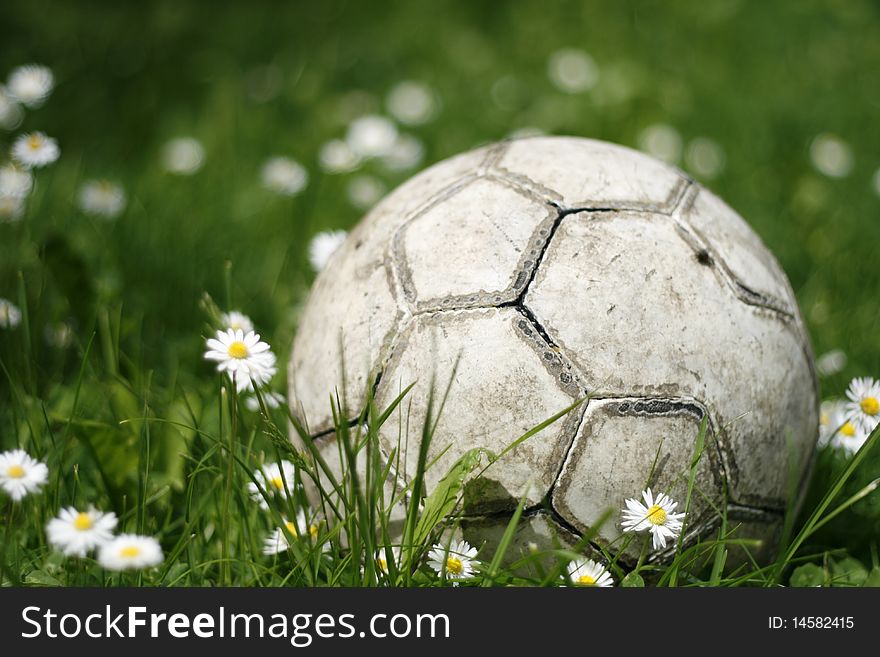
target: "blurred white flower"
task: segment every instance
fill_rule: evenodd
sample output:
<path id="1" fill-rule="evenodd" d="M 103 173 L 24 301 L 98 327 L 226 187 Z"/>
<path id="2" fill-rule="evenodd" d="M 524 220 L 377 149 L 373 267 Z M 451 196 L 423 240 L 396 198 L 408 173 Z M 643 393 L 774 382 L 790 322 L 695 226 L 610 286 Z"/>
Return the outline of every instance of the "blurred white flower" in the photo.
<path id="1" fill-rule="evenodd" d="M 39 168 L 55 162 L 61 154 L 56 139 L 48 137 L 44 132 L 37 131 L 19 136 L 13 144 L 11 151 L 11 158 L 22 166 L 28 168 Z"/>
<path id="2" fill-rule="evenodd" d="M 0 453 L 0 489 L 4 490 L 14 501 L 19 501 L 28 494 L 38 491 L 48 481 L 48 469 L 45 464 L 34 459 L 20 448 Z"/>
<path id="3" fill-rule="evenodd" d="M 661 123 L 648 126 L 639 134 L 637 142 L 640 150 L 669 163 L 675 163 L 681 158 L 682 144 L 682 139 L 678 131 L 670 125 Z"/>
<path id="4" fill-rule="evenodd" d="M 850 173 L 853 165 L 853 158 L 852 151 L 849 145 L 837 136 L 829 133 L 825 133 L 814 137 L 810 147 L 810 156 L 813 166 L 820 172 L 827 176 L 836 178 L 845 177 Z"/>
<path id="5" fill-rule="evenodd" d="M 355 207 L 362 210 L 366 210 L 370 208 L 374 205 L 382 198 L 386 191 L 385 186 L 380 180 L 373 176 L 365 175 L 360 175 L 352 178 L 348 183 L 346 188 L 346 192 L 349 202 Z"/>
<path id="6" fill-rule="evenodd" d="M 29 64 L 16 68 L 11 74 L 7 84 L 8 92 L 18 101 L 28 107 L 35 108 L 43 104 L 50 94 L 54 86 L 54 77 L 50 69 L 44 66 L 35 64 Z"/>
<path id="7" fill-rule="evenodd" d="M 397 138 L 397 130 L 394 124 L 387 118 L 376 115 L 368 115 L 356 119 L 350 123 L 346 137 L 346 141 L 351 150 L 357 155 L 364 158 L 379 157 L 390 152 Z"/>
<path id="8" fill-rule="evenodd" d="M 220 319 L 223 328 L 248 333 L 254 330 L 254 326 L 250 318 L 246 315 L 238 311 L 232 311 L 221 314 Z"/>
<path id="9" fill-rule="evenodd" d="M 401 171 L 411 169 L 417 166 L 421 163 L 424 156 L 424 148 L 421 141 L 412 135 L 400 134 L 397 138 L 389 152 L 382 156 L 381 160 L 383 164 L 387 169 L 395 171 Z"/>
<path id="10" fill-rule="evenodd" d="M 818 357 L 816 361 L 817 370 L 820 376 L 826 377 L 836 374 L 843 370 L 847 362 L 847 357 L 845 351 L 838 349 L 834 349 Z"/>
<path id="11" fill-rule="evenodd" d="M 193 137 L 180 137 L 169 140 L 162 148 L 161 155 L 162 166 L 169 172 L 178 175 L 191 175 L 200 170 L 203 165 L 205 157 L 205 151 L 203 145 Z"/>
<path id="12" fill-rule="evenodd" d="M 26 197 L 30 192 L 33 186 L 33 174 L 27 169 L 18 167 L 13 164 L 6 164 L 0 168 L 0 196 L 10 196 L 18 198 Z"/>
<path id="13" fill-rule="evenodd" d="M 288 196 L 294 196 L 304 189 L 308 182 L 308 173 L 304 167 L 294 160 L 287 157 L 277 156 L 269 159 L 265 162 L 261 170 L 261 178 L 263 186 L 271 191 Z"/>
<path id="14" fill-rule="evenodd" d="M 85 213 L 110 219 L 118 217 L 125 209 L 127 201 L 125 191 L 122 186 L 107 180 L 91 180 L 84 183 L 80 190 L 78 201 L 80 208 Z"/>
<path id="15" fill-rule="evenodd" d="M 0 85 L 0 128 L 7 130 L 12 130 L 16 128 L 21 124 L 24 114 L 21 108 L 14 98 L 9 93 L 5 86 Z"/>
<path id="16" fill-rule="evenodd" d="M 577 586 L 600 587 L 609 587 L 613 586 L 614 582 L 611 576 L 607 571 L 604 566 L 590 559 L 582 558 L 569 562 L 567 569 L 570 580 Z"/>
<path id="17" fill-rule="evenodd" d="M 99 548 L 98 561 L 102 567 L 109 570 L 118 571 L 133 569 L 142 569 L 159 565 L 165 559 L 160 544 L 155 538 L 131 534 L 122 534 Z"/>
<path id="18" fill-rule="evenodd" d="M 0 223 L 13 223 L 18 221 L 23 217 L 25 209 L 25 199 L 20 197 L 7 195 L 0 195 Z"/>
<path id="19" fill-rule="evenodd" d="M 690 142 L 685 153 L 685 162 L 690 170 L 696 175 L 705 179 L 713 179 L 723 171 L 726 157 L 723 150 L 717 142 L 705 137 L 697 137 Z"/>
<path id="20" fill-rule="evenodd" d="M 252 499 L 257 502 L 264 509 L 269 509 L 268 504 L 260 491 L 260 487 L 270 497 L 279 496 L 285 499 L 293 494 L 296 483 L 295 474 L 296 476 L 295 466 L 287 460 L 283 460 L 278 463 L 266 463 L 254 473 L 254 478 L 260 483 L 259 487 L 253 482 L 247 483 L 247 488 Z"/>
<path id="21" fill-rule="evenodd" d="M 386 98 L 386 106 L 390 114 L 401 123 L 411 125 L 421 125 L 431 120 L 436 115 L 437 105 L 434 94 L 428 86 L 420 82 L 407 80 L 400 82 L 393 87 Z"/>
<path id="22" fill-rule="evenodd" d="M 319 162 L 322 169 L 329 173 L 343 173 L 355 170 L 360 164 L 361 158 L 351 150 L 347 142 L 339 139 L 335 139 L 325 143 L 321 148 L 319 154 Z"/>
<path id="23" fill-rule="evenodd" d="M 74 335 L 72 326 L 64 321 L 59 323 L 46 325 L 44 329 L 44 338 L 47 344 L 56 348 L 66 348 L 72 343 Z"/>
<path id="24" fill-rule="evenodd" d="M 281 407 L 286 401 L 284 396 L 279 393 L 269 391 L 261 392 L 262 398 L 267 408 L 272 409 Z M 259 399 L 254 395 L 246 397 L 245 401 L 245 405 L 247 409 L 253 412 L 258 412 L 260 409 Z"/>
<path id="25" fill-rule="evenodd" d="M 276 373 L 276 358 L 267 343 L 260 340 L 260 335 L 251 331 L 246 333 L 241 330 L 226 329 L 216 331 L 216 338 L 209 338 L 206 342 L 207 349 L 204 358 L 217 362 L 217 371 L 226 373 L 235 380 L 237 391 L 242 392 L 252 386 L 252 379 L 258 386 L 267 383 Z"/>
<path id="26" fill-rule="evenodd" d="M 85 557 L 88 552 L 112 540 L 117 523 L 117 519 L 114 513 L 103 513 L 91 507 L 88 511 L 80 512 L 74 507 L 69 507 L 61 510 L 58 516 L 47 523 L 46 532 L 49 543 L 57 550 L 68 556 Z"/>
<path id="27" fill-rule="evenodd" d="M 880 197 L 880 169 L 875 171 L 875 172 L 872 178 L 872 183 L 873 189 L 876 195 Z"/>
<path id="28" fill-rule="evenodd" d="M 0 298 L 0 328 L 16 328 L 20 323 L 22 318 L 20 309 L 10 301 L 6 299 Z"/>
<path id="29" fill-rule="evenodd" d="M 343 230 L 336 230 L 334 231 L 325 231 L 317 234 L 311 241 L 309 245 L 309 261 L 312 267 L 316 272 L 320 272 L 326 265 L 333 253 L 340 247 L 347 237 L 347 232 Z"/>
<path id="30" fill-rule="evenodd" d="M 599 69 L 592 57 L 587 53 L 581 50 L 572 48 L 560 49 L 552 54 L 548 62 L 548 75 L 551 81 L 562 91 L 566 93 L 579 93 L 587 91 L 595 86 L 599 78 Z"/>

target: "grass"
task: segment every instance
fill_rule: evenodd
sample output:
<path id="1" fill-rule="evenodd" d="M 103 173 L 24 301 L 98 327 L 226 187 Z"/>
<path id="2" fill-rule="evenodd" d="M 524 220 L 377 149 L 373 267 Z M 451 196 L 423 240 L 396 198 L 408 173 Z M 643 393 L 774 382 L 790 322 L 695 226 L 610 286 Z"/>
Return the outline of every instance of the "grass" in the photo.
<path id="1" fill-rule="evenodd" d="M 27 112 L 20 130 L 0 133 L 0 153 L 20 131 L 42 129 L 59 140 L 63 156 L 54 166 L 40 170 L 22 222 L 0 225 L 0 294 L 24 310 L 21 326 L 0 331 L 0 450 L 21 446 L 50 466 L 50 483 L 40 495 L 13 506 L 1 497 L 3 584 L 286 585 L 380 584 L 371 556 L 391 539 L 390 511 L 377 486 L 385 479 L 374 458 L 376 435 L 389 409 L 365 408 L 363 426 L 337 425 L 344 460 L 363 452 L 372 465 L 365 478 L 347 478 L 332 485 L 315 453 L 290 454 L 284 410 L 252 412 L 222 386 L 202 359 L 202 340 L 215 318 L 211 299 L 251 314 L 284 363 L 313 274 L 305 258 L 309 239 L 319 230 L 351 227 L 363 212 L 347 200 L 346 188 L 355 176 L 369 175 L 390 189 L 413 173 L 370 162 L 353 174 L 325 175 L 317 164 L 321 144 L 344 135 L 347 123 L 360 112 L 384 112 L 384 97 L 400 79 L 423 80 L 440 100 L 436 120 L 404 129 L 423 142 L 426 164 L 527 127 L 636 145 L 645 128 L 658 123 L 674 127 L 686 147 L 705 136 L 724 150 L 724 169 L 703 181 L 745 216 L 779 258 L 796 292 L 818 354 L 843 348 L 847 366 L 822 381 L 824 396 L 840 396 L 850 377 L 880 373 L 877 253 L 880 235 L 872 226 L 880 201 L 872 188 L 880 142 L 873 109 L 880 84 L 880 15 L 869 2 L 733 3 L 509 3 L 420 2 L 229 5 L 163 2 L 136 7 L 107 2 L 59 3 L 37 0 L 0 8 L 0 74 L 31 60 L 51 66 L 60 83 L 45 107 Z M 877 581 L 880 498 L 867 492 L 880 470 L 879 451 L 864 449 L 851 459 L 834 450 L 821 450 L 800 518 L 790 517 L 791 537 L 778 562 L 727 569 L 728 551 L 740 540 L 731 525 L 698 546 L 680 546 L 671 565 L 627 574 L 609 552 L 616 580 L 629 584 L 704 585 L 849 584 Z M 90 561 L 67 562 L 46 547 L 44 527 L 59 507 L 73 504 L 114 510 L 126 530 L 158 536 L 167 556 L 162 568 L 138 574 L 106 574 Z M 437 585 L 424 566 L 425 549 L 454 519 L 460 476 L 477 466 L 466 460 L 447 480 L 441 504 L 409 505 L 405 523 L 407 566 L 391 573 L 395 584 Z M 477 585 L 558 583 L 572 551 L 562 546 L 546 555 L 479 555 L 485 564 Z M 291 507 L 262 512 L 245 491 L 258 464 L 284 457 L 300 464 Z M 330 519 L 319 528 L 332 549 L 293 540 L 296 549 L 273 559 L 261 555 L 262 539 L 287 516 L 307 505 Z M 599 82 L 588 94 L 564 94 L 547 78 L 547 61 L 563 46 L 587 49 L 599 68 Z M 82 214 L 74 201 L 83 180 L 104 176 L 120 181 L 129 195 L 126 213 L 110 223 Z M 274 154 L 290 154 L 310 170 L 309 186 L 291 199 L 261 189 L 258 168 Z M 201 139 L 207 152 L 204 168 L 192 177 L 171 176 L 157 164 L 163 142 L 185 133 Z M 854 168 L 842 178 L 826 177 L 811 164 L 810 145 L 822 133 L 837 133 L 851 148 Z M 323 497 L 307 499 L 306 490 L 321 469 Z M 688 157 L 677 162 L 699 178 Z"/>

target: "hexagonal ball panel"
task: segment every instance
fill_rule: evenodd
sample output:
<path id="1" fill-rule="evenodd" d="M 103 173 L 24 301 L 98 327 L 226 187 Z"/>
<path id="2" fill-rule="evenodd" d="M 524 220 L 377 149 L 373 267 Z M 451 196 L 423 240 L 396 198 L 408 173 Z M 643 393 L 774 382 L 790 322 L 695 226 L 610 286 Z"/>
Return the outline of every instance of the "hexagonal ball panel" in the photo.
<path id="1" fill-rule="evenodd" d="M 741 286 L 746 294 L 753 293 L 756 297 L 765 296 L 769 303 L 791 313 L 798 307 L 784 273 L 776 260 L 747 223 L 734 211 L 719 198 L 707 190 L 698 187 L 697 195 L 680 213 L 681 218 L 707 243 L 714 257 L 719 258 L 722 266 L 726 266 L 730 273 Z"/>
<path id="2" fill-rule="evenodd" d="M 795 442 L 793 472 L 804 473 L 814 448 L 817 422 L 817 404 L 812 373 L 798 327 L 791 318 L 744 303 L 735 296 L 713 264 L 701 262 L 678 232 L 673 219 L 660 215 L 607 212 L 571 214 L 562 219 L 524 301 L 551 338 L 585 374 L 585 385 L 596 396 L 689 396 L 706 404 L 722 434 L 720 438 L 734 502 L 766 507 L 783 508 L 787 494 L 789 439 Z"/>
<path id="3" fill-rule="evenodd" d="M 370 375 L 383 361 L 400 316 L 390 279 L 390 266 L 386 268 L 386 252 L 394 232 L 419 209 L 453 192 L 466 176 L 474 174 L 487 155 L 486 148 L 449 159 L 412 178 L 379 203 L 352 232 L 317 278 L 302 316 L 289 367 L 289 394 L 294 411 L 305 416 L 314 434 L 333 426 L 329 398 L 345 385 L 350 409 L 355 415 L 364 401 L 364 395 Z M 342 381 L 341 366 L 344 351 L 346 381 Z"/>
<path id="4" fill-rule="evenodd" d="M 513 141 L 496 166 L 497 170 L 506 173 L 530 187 L 536 185 L 564 208 L 609 208 L 634 209 L 669 212 L 686 184 L 686 178 L 677 170 L 643 154 L 627 148 L 593 140 L 569 138 L 539 137 Z"/>
<path id="5" fill-rule="evenodd" d="M 403 334 L 378 388 L 377 399 L 383 409 L 409 384 L 418 382 L 403 403 L 382 427 L 381 443 L 386 455 L 398 450 L 401 472 L 408 480 L 414 476 L 418 460 L 419 445 L 427 409 L 431 376 L 435 372 L 435 401 L 439 405 L 454 370 L 448 396 L 428 452 L 428 461 L 438 460 L 425 474 L 429 491 L 442 478 L 457 459 L 472 448 L 481 447 L 498 454 L 526 432 L 573 403 L 574 399 L 559 385 L 556 372 L 546 367 L 535 349 L 516 329 L 516 323 L 523 316 L 511 307 L 417 315 Z M 525 492 L 529 506 L 541 500 L 554 481 L 576 426 L 577 412 L 571 412 L 569 421 L 559 420 L 513 449 L 479 478 L 468 483 L 465 493 L 465 514 L 476 514 L 512 509 Z"/>
<path id="6" fill-rule="evenodd" d="M 621 535 L 620 512 L 629 496 L 639 498 L 647 484 L 656 493 L 665 492 L 679 503 L 679 511 L 683 511 L 691 461 L 705 408 L 691 400 L 673 399 L 603 399 L 590 402 L 552 495 L 553 506 L 564 519 L 582 532 L 594 529 L 605 512 L 611 510 L 611 517 L 598 530 L 598 537 L 609 542 Z M 697 468 L 695 488 L 710 499 L 720 499 L 722 483 L 719 457 L 713 437 L 707 430 L 706 447 Z M 695 523 L 710 510 L 705 500 L 695 489 L 691 506 L 691 523 Z M 637 556 L 640 546 L 634 543 L 629 552 Z"/>
<path id="7" fill-rule="evenodd" d="M 395 236 L 394 253 L 402 284 L 408 300 L 420 310 L 493 305 L 514 300 L 526 284 L 557 216 L 556 209 L 536 197 L 491 179 L 484 178 L 473 181 L 439 204 L 429 208 L 405 224 Z"/>

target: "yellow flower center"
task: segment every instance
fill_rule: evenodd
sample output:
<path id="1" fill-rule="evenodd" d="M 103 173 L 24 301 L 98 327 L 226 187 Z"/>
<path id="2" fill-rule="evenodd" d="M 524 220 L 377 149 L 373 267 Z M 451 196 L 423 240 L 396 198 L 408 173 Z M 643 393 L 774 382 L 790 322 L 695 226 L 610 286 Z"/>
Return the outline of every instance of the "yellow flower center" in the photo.
<path id="1" fill-rule="evenodd" d="M 283 490 L 284 486 L 284 482 L 281 476 L 276 476 L 269 481 L 278 491 Z"/>
<path id="2" fill-rule="evenodd" d="M 460 575 L 463 571 L 463 565 L 461 560 L 452 556 L 448 556 L 446 563 L 446 569 L 448 573 L 455 575 Z"/>
<path id="3" fill-rule="evenodd" d="M 830 416 L 826 413 L 822 413 L 820 416 L 820 425 L 824 426 L 829 424 L 830 422 Z"/>
<path id="4" fill-rule="evenodd" d="M 229 345 L 228 350 L 228 355 L 233 358 L 238 359 L 242 359 L 247 357 L 249 353 L 247 346 L 243 342 L 239 341 L 235 341 Z"/>
<path id="5" fill-rule="evenodd" d="M 866 397 L 860 401 L 861 410 L 866 414 L 873 416 L 880 413 L 880 401 L 875 397 Z"/>
<path id="6" fill-rule="evenodd" d="M 42 144 L 42 139 L 37 135 L 31 135 L 28 140 L 28 145 L 31 150 L 38 150 Z"/>
<path id="7" fill-rule="evenodd" d="M 660 506 L 655 504 L 648 511 L 647 518 L 650 523 L 654 525 L 664 525 L 667 519 L 667 515 L 664 509 Z"/>
<path id="8" fill-rule="evenodd" d="M 88 513 L 80 512 L 76 517 L 73 522 L 74 527 L 78 530 L 83 531 L 88 530 L 92 528 L 94 523 L 91 517 Z"/>
<path id="9" fill-rule="evenodd" d="M 23 467 L 17 464 L 8 467 L 6 473 L 8 477 L 15 479 L 21 478 L 25 476 L 25 471 Z"/>
<path id="10" fill-rule="evenodd" d="M 582 575 L 577 579 L 577 584 L 583 586 L 594 586 L 596 582 L 594 578 L 589 575 Z"/>
<path id="11" fill-rule="evenodd" d="M 840 429 L 840 433 L 847 437 L 851 437 L 855 436 L 856 431 L 855 426 L 850 422 L 848 421 L 842 425 Z"/>
<path id="12" fill-rule="evenodd" d="M 136 546 L 125 546 L 120 551 L 120 556 L 127 558 L 135 558 L 141 554 L 141 549 Z"/>
<path id="13" fill-rule="evenodd" d="M 376 560 L 376 564 L 380 571 L 387 573 L 388 571 L 388 567 L 386 559 L 382 557 L 378 557 Z"/>
<path id="14" fill-rule="evenodd" d="M 296 537 L 298 536 L 298 532 L 296 527 L 294 523 L 290 521 L 286 521 L 285 525 L 288 531 L 292 536 Z"/>

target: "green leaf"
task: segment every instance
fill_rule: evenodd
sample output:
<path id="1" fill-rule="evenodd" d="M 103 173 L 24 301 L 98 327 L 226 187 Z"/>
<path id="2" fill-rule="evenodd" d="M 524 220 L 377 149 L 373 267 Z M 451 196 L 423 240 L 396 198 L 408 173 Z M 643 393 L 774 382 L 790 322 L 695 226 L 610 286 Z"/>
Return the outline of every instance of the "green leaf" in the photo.
<path id="1" fill-rule="evenodd" d="M 41 570 L 36 570 L 30 572 L 25 578 L 24 582 L 26 585 L 50 587 L 59 587 L 64 586 L 62 582 L 53 576 L 46 572 Z"/>
<path id="2" fill-rule="evenodd" d="M 868 577 L 868 571 L 860 561 L 851 557 L 846 557 L 838 561 L 832 562 L 831 570 L 833 578 L 832 585 L 844 587 L 849 586 L 861 586 Z"/>
<path id="3" fill-rule="evenodd" d="M 620 586 L 624 588 L 645 588 L 645 583 L 643 578 L 638 572 L 630 572 L 621 581 Z"/>
<path id="4" fill-rule="evenodd" d="M 424 509 L 419 518 L 413 537 L 413 545 L 419 545 L 425 543 L 434 527 L 439 523 L 455 509 L 466 477 L 479 465 L 483 450 L 476 448 L 467 452 L 460 457 L 440 481 L 425 501 Z"/>
<path id="5" fill-rule="evenodd" d="M 867 575 L 867 576 L 863 582 L 861 587 L 880 587 L 880 567 L 875 566 Z"/>
<path id="6" fill-rule="evenodd" d="M 808 563 L 798 567 L 793 572 L 790 579 L 790 585 L 793 587 L 809 587 L 822 586 L 826 579 L 824 569 L 812 563 Z"/>

